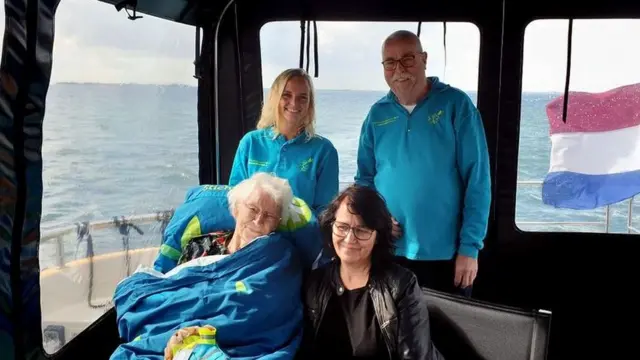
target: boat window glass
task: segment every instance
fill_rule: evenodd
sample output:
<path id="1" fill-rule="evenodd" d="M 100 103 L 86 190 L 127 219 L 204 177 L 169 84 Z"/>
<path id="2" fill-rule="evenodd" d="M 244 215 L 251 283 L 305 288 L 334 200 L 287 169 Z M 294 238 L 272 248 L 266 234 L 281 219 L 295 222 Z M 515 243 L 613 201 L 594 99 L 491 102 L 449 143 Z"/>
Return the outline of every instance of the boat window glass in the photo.
<path id="1" fill-rule="evenodd" d="M 630 40 L 640 36 L 640 19 L 573 20 L 568 106 L 564 115 L 564 96 L 567 66 L 569 21 L 565 19 L 534 21 L 527 26 L 524 39 L 523 81 L 519 143 L 516 224 L 522 231 L 616 233 L 640 234 L 640 196 L 632 197 L 640 192 L 640 65 L 640 48 L 631 45 Z"/>
<path id="2" fill-rule="evenodd" d="M 418 29 L 418 22 L 338 22 L 318 21 L 317 25 L 319 78 L 312 78 L 317 94 L 316 131 L 333 142 L 339 153 L 341 189 L 353 182 L 356 168 L 357 145 L 361 127 L 370 107 L 390 90 L 384 79 L 381 52 L 382 43 L 387 36 L 397 30 L 405 29 L 415 33 Z M 479 60 L 480 32 L 475 24 L 463 22 L 446 22 L 446 42 L 443 22 L 423 22 L 420 27 L 420 37 L 423 48 L 428 54 L 427 75 L 437 77 L 442 81 L 465 91 L 475 104 L 477 99 Z M 276 76 L 286 68 L 299 67 L 300 45 L 300 21 L 282 21 L 266 23 L 260 32 L 263 87 L 266 95 Z M 314 77 L 313 32 L 310 50 L 309 74 Z M 304 67 L 308 64 L 305 56 Z"/>
<path id="3" fill-rule="evenodd" d="M 191 27 L 148 16 L 135 21 L 128 20 L 125 12 L 115 12 L 112 5 L 99 2 L 66 0 L 61 2 L 56 15 L 56 33 L 53 55 L 52 84 L 48 92 L 42 153 L 44 190 L 41 243 L 39 252 L 41 271 L 41 303 L 44 350 L 51 355 L 84 330 L 109 309 L 116 284 L 140 265 L 152 265 L 162 240 L 161 231 L 167 212 L 181 203 L 188 188 L 198 183 L 197 91 L 193 64 L 195 33 Z"/>

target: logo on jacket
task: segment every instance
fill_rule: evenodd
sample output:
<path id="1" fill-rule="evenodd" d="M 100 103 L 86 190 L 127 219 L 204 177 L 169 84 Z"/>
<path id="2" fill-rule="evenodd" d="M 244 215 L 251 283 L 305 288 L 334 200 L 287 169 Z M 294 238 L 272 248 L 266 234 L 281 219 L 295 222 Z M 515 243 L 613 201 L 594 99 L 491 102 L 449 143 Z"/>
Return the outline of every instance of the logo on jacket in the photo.
<path id="1" fill-rule="evenodd" d="M 373 122 L 373 125 L 376 126 L 382 126 L 390 124 L 398 120 L 399 116 L 395 116 L 393 117 L 379 121 L 377 121 Z"/>
<path id="2" fill-rule="evenodd" d="M 304 172 L 308 171 L 308 170 L 311 165 L 313 161 L 313 159 L 311 158 L 307 158 L 309 159 L 303 160 L 300 164 L 300 171 Z"/>
<path id="3" fill-rule="evenodd" d="M 260 161 L 252 159 L 249 159 L 248 162 L 249 165 L 262 166 L 268 166 L 269 163 L 265 161 Z"/>
<path id="4" fill-rule="evenodd" d="M 437 124 L 440 120 L 440 118 L 444 115 L 444 111 L 442 110 L 438 110 L 438 111 L 430 115 L 428 119 L 428 122 L 433 125 Z"/>

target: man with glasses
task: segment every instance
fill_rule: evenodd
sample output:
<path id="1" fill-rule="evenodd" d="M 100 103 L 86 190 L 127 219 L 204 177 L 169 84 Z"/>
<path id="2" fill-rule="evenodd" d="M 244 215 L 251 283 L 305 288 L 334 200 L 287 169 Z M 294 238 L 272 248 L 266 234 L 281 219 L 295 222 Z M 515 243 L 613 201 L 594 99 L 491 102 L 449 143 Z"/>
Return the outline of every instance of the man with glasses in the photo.
<path id="1" fill-rule="evenodd" d="M 393 33 L 384 41 L 382 49 L 382 65 L 385 79 L 391 91 L 372 106 L 362 126 L 358 147 L 356 183 L 374 187 L 383 195 L 393 216 L 395 234 L 398 238 L 396 254 L 399 262 L 409 268 L 417 275 L 422 286 L 438 290 L 469 295 L 478 270 L 477 258 L 486 234 L 491 197 L 489 159 L 481 115 L 467 94 L 442 82 L 436 77 L 426 77 L 427 54 L 423 49 L 419 38 L 411 32 L 402 30 Z"/>

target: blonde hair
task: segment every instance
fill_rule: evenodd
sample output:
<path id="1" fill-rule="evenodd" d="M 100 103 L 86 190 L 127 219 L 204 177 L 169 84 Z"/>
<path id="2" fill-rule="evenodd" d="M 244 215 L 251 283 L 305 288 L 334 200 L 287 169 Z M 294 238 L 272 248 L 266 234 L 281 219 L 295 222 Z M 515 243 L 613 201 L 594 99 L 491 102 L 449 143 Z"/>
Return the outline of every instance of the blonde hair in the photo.
<path id="1" fill-rule="evenodd" d="M 238 203 L 246 200 L 254 190 L 260 189 L 264 191 L 274 200 L 281 210 L 281 218 L 284 219 L 288 217 L 289 213 L 289 208 L 293 200 L 293 193 L 291 188 L 287 179 L 277 177 L 265 172 L 257 172 L 249 178 L 242 181 L 231 189 L 227 194 L 229 209 L 233 214 Z"/>
<path id="2" fill-rule="evenodd" d="M 270 89 L 266 100 L 263 105 L 261 115 L 257 125 L 257 129 L 262 129 L 272 127 L 276 136 L 280 134 L 279 128 L 283 121 L 283 117 L 280 112 L 279 103 L 287 83 L 293 78 L 298 77 L 303 78 L 306 82 L 309 89 L 309 106 L 306 118 L 304 119 L 303 126 L 309 138 L 315 136 L 315 93 L 311 77 L 302 69 L 298 68 L 292 68 L 284 71 L 277 76 Z"/>

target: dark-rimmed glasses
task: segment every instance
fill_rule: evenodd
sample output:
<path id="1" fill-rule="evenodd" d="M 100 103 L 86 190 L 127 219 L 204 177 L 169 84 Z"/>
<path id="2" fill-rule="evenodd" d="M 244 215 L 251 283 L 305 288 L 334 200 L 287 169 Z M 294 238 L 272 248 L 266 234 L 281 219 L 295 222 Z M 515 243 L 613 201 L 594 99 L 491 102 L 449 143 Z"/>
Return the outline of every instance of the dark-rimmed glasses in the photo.
<path id="1" fill-rule="evenodd" d="M 396 68 L 398 63 L 401 63 L 404 68 L 409 68 L 415 66 L 416 62 L 416 54 L 410 54 L 412 55 L 407 55 L 398 60 L 396 59 L 387 59 L 382 62 L 384 69 L 389 71 L 397 69 Z"/>
<path id="2" fill-rule="evenodd" d="M 335 221 L 334 221 L 332 226 L 334 234 L 341 237 L 345 237 L 351 232 L 356 239 L 361 240 L 369 240 L 374 232 L 371 230 L 359 227 L 352 227 L 347 224 Z"/>

